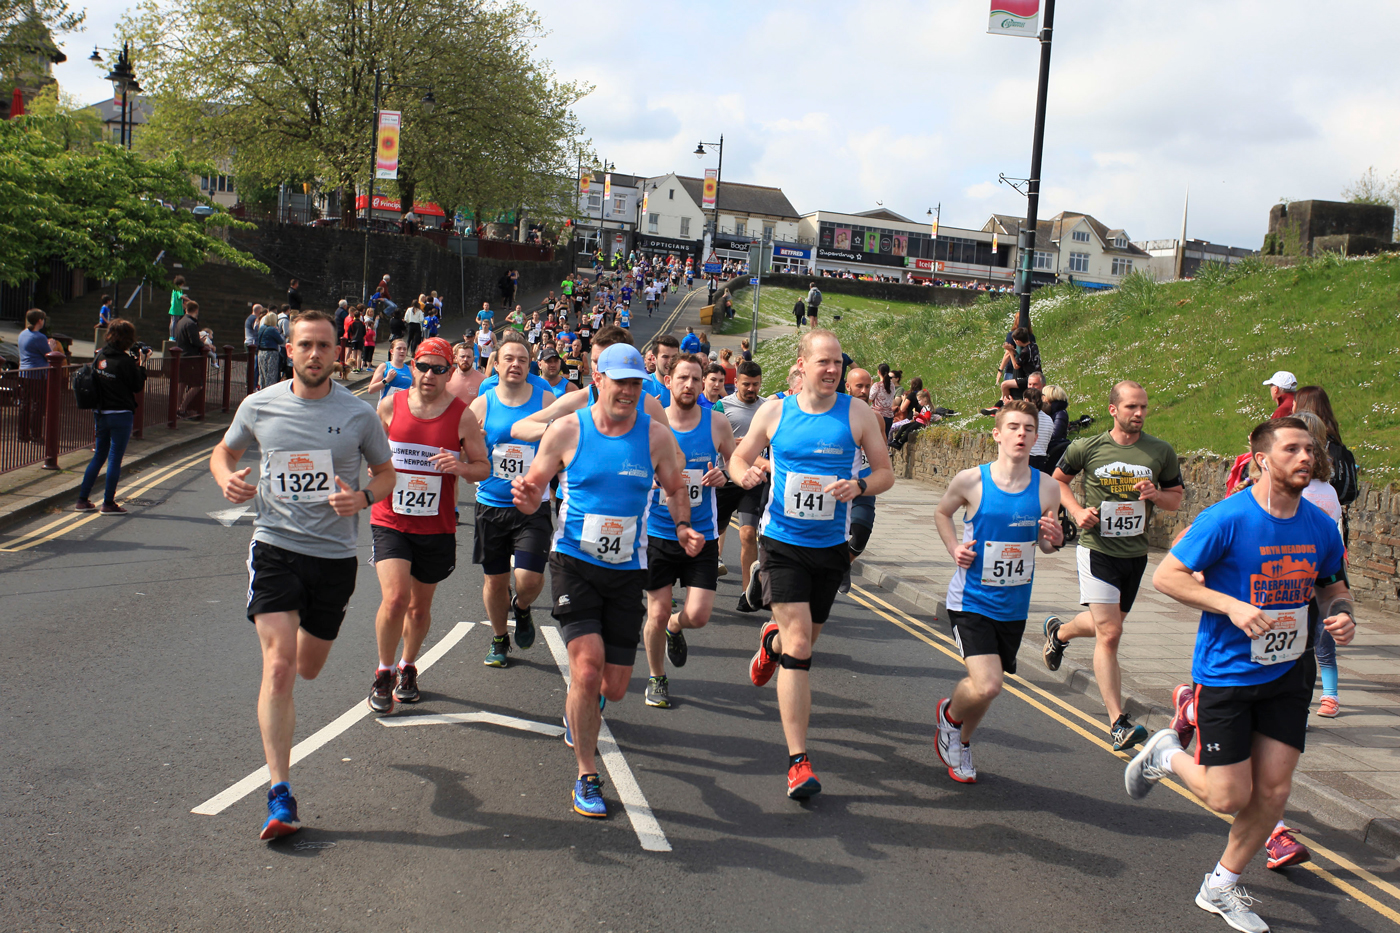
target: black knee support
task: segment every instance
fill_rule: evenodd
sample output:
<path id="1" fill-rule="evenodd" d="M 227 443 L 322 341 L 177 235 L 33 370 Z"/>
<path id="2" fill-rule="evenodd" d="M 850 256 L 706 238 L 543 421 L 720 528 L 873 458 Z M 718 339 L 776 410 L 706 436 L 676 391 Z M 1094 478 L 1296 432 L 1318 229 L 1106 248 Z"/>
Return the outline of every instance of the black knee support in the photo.
<path id="1" fill-rule="evenodd" d="M 848 547 L 852 555 L 856 556 L 860 556 L 865 549 L 873 529 L 862 525 L 853 525 L 851 529 L 851 535 L 848 541 Z"/>
<path id="2" fill-rule="evenodd" d="M 803 658 L 799 659 L 785 653 L 780 655 L 779 663 L 781 667 L 786 669 L 801 670 L 809 670 L 811 666 L 811 657 Z"/>

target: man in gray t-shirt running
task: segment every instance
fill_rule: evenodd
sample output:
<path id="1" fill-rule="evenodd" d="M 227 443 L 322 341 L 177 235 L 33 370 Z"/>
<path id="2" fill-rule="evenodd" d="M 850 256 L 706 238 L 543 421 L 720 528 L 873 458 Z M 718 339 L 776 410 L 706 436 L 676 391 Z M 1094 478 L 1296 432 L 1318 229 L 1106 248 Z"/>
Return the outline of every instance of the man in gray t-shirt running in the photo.
<path id="1" fill-rule="evenodd" d="M 716 491 L 720 537 L 721 575 L 728 573 L 722 561 L 725 536 L 731 517 L 737 513 L 739 517 L 742 585 L 738 611 L 752 611 L 745 593 L 748 585 L 752 566 L 758 559 L 757 525 L 768 500 L 771 483 L 765 482 L 749 490 L 744 489 L 731 479 L 727 484 Z M 756 412 L 768 400 L 759 394 L 761 383 L 761 368 L 755 361 L 741 361 L 736 368 L 735 392 L 720 401 L 723 413 L 730 423 L 736 440 L 746 436 Z M 768 468 L 768 460 L 759 457 L 757 465 Z"/>
<path id="2" fill-rule="evenodd" d="M 333 318 L 311 310 L 295 318 L 288 343 L 294 377 L 246 398 L 211 458 L 210 468 L 225 497 L 236 504 L 255 500 L 256 514 L 248 562 L 250 573 L 247 617 L 255 624 L 262 648 L 263 670 L 257 710 L 272 787 L 268 794 L 268 817 L 259 838 L 273 839 L 298 830 L 296 802 L 287 783 L 295 718 L 292 692 L 297 674 L 309 680 L 318 676 L 340 627 L 356 583 L 358 512 L 393 492 L 395 481 L 392 454 L 382 425 L 371 406 L 331 380 L 338 345 Z M 255 486 L 246 482 L 252 467 L 236 468 L 245 450 L 257 444 L 261 470 Z M 360 489 L 364 463 L 368 463 L 372 481 Z"/>

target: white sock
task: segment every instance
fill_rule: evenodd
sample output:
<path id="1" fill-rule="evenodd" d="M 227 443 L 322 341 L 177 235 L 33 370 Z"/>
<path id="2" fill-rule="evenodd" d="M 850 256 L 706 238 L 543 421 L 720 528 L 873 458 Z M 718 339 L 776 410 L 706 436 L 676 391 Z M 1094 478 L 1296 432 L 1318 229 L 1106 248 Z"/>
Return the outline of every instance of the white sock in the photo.
<path id="1" fill-rule="evenodd" d="M 1222 864 L 1218 863 L 1210 877 L 1209 886 L 1213 888 L 1225 887 L 1235 884 L 1241 876 L 1224 868 Z"/>
<path id="2" fill-rule="evenodd" d="M 1280 820 L 1276 825 L 1274 832 L 1281 830 L 1286 829 L 1286 824 L 1284 821 Z"/>
<path id="3" fill-rule="evenodd" d="M 392 671 L 394 667 L 387 665 L 379 664 L 377 668 L 377 672 L 384 671 Z"/>
<path id="4" fill-rule="evenodd" d="M 1175 774 L 1173 763 L 1176 754 L 1184 754 L 1184 752 L 1177 752 L 1167 756 L 1162 765 L 1163 769 L 1168 773 Z"/>
<path id="5" fill-rule="evenodd" d="M 416 660 L 412 661 L 401 658 L 398 663 L 398 667 L 401 671 L 405 666 L 414 666 Z"/>

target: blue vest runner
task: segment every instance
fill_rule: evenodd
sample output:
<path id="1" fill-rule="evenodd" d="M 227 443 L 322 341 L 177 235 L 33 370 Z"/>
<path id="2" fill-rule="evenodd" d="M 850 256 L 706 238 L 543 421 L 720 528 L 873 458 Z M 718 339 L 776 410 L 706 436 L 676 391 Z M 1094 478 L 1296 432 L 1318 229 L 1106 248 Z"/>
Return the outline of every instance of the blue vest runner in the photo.
<path id="1" fill-rule="evenodd" d="M 827 412 L 815 415 L 802 412 L 795 394 L 783 398 L 780 423 L 770 445 L 772 468 L 772 493 L 760 523 L 759 534 L 794 546 L 818 548 L 845 544 L 849 533 L 849 507 L 823 490 L 837 479 L 854 479 L 859 450 L 849 424 L 850 396 L 837 393 L 833 406 Z"/>
<path id="2" fill-rule="evenodd" d="M 715 540 L 716 488 L 700 485 L 708 464 L 718 463 L 718 454 L 713 442 L 711 410 L 702 408 L 699 424 L 692 431 L 680 432 L 672 429 L 686 462 L 684 481 L 691 509 L 690 521 L 693 529 L 709 540 Z M 675 524 L 663 499 L 664 491 L 658 488 L 654 491 L 647 529 L 648 535 L 673 541 L 677 540 Z"/>
<path id="3" fill-rule="evenodd" d="M 621 437 L 608 437 L 595 427 L 589 406 L 575 413 L 579 422 L 580 436 L 575 456 L 560 475 L 560 495 L 562 500 L 552 546 L 557 551 L 603 567 L 624 570 L 646 569 L 647 520 L 654 477 L 649 440 L 651 417 L 639 410 L 633 429 Z"/>
<path id="4" fill-rule="evenodd" d="M 481 394 L 486 400 L 486 414 L 483 426 L 487 450 L 491 463 L 491 475 L 477 483 L 476 500 L 483 504 L 495 507 L 509 507 L 513 506 L 512 480 L 528 472 L 538 447 L 538 443 L 531 443 L 511 438 L 511 428 L 516 422 L 541 410 L 553 398 L 535 385 L 529 400 L 524 404 L 512 407 L 505 404 L 494 389 Z"/>
<path id="5" fill-rule="evenodd" d="M 411 362 L 406 362 L 402 368 L 395 368 L 391 362 L 385 362 L 384 382 L 381 391 L 380 400 L 396 392 L 410 388 L 412 384 Z"/>
<path id="6" fill-rule="evenodd" d="M 976 556 L 970 568 L 958 568 L 948 586 L 946 604 L 950 610 L 977 613 L 998 621 L 1023 621 L 1028 615 L 1041 512 L 1039 471 L 1031 470 L 1031 481 L 1025 490 L 1015 494 L 1007 494 L 992 480 L 989 464 L 982 464 L 981 470 L 981 498 L 976 514 L 970 519 L 965 518 L 963 543 L 976 540 Z"/>

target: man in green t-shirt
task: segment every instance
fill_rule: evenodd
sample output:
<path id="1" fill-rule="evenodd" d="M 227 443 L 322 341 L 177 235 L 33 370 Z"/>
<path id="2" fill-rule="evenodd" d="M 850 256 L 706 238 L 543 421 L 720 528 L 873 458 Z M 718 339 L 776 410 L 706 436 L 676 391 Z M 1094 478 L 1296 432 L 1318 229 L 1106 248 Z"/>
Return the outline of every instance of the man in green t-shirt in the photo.
<path id="1" fill-rule="evenodd" d="M 572 276 L 566 276 L 561 283 L 561 291 L 564 296 L 572 296 L 574 287 Z"/>
<path id="2" fill-rule="evenodd" d="M 1071 442 L 1053 475 L 1061 485 L 1061 503 L 1083 532 L 1076 552 L 1081 601 L 1088 608 L 1066 623 L 1052 615 L 1044 621 L 1044 659 L 1049 670 L 1057 670 L 1069 641 L 1075 638 L 1095 638 L 1094 671 L 1109 718 L 1114 750 L 1124 750 L 1147 739 L 1146 728 L 1132 723 L 1123 711 L 1117 651 L 1125 617 L 1133 605 L 1147 561 L 1148 544 L 1145 533 L 1154 509 L 1177 510 L 1184 492 L 1177 456 L 1171 445 L 1142 431 L 1148 408 L 1147 393 L 1137 382 L 1123 381 L 1112 387 L 1108 408 L 1114 423 L 1109 432 Z M 1081 506 L 1069 484 L 1083 472 L 1085 500 Z"/>

